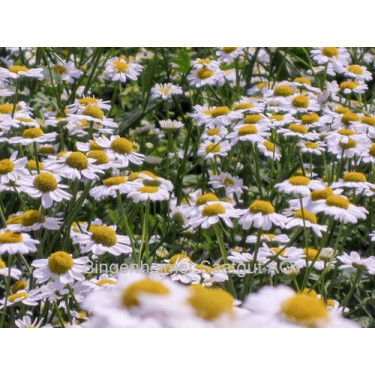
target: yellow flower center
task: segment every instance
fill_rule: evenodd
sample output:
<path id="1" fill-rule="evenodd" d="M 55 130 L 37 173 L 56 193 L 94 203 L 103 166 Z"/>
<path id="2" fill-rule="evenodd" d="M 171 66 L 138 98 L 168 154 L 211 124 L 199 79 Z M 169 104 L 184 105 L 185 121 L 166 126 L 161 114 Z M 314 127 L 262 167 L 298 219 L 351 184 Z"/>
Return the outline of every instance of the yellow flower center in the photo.
<path id="1" fill-rule="evenodd" d="M 309 178 L 305 176 L 296 176 L 289 178 L 290 185 L 291 184 L 297 186 L 305 186 L 309 185 L 310 181 L 311 181 L 310 178 Z"/>
<path id="2" fill-rule="evenodd" d="M 349 108 L 345 107 L 341 107 L 343 106 L 336 108 L 334 112 L 338 114 L 344 114 L 352 111 Z"/>
<path id="3" fill-rule="evenodd" d="M 54 147 L 50 146 L 42 146 L 41 148 L 40 146 L 39 153 L 42 154 L 54 154 L 55 152 L 55 151 Z"/>
<path id="4" fill-rule="evenodd" d="M 116 245 L 117 241 L 117 239 L 116 232 L 111 228 L 107 226 L 96 226 L 96 225 L 90 227 L 91 237 L 92 240 L 98 244 L 105 245 L 103 246 L 110 247 Z"/>
<path id="5" fill-rule="evenodd" d="M 102 120 L 104 119 L 104 113 L 98 106 L 92 105 L 90 105 L 86 107 L 82 113 L 83 115 Z"/>
<path id="6" fill-rule="evenodd" d="M 327 57 L 331 58 L 339 56 L 339 49 L 336 47 L 323 47 L 322 50 L 323 55 L 327 56 Z"/>
<path id="7" fill-rule="evenodd" d="M 375 117 L 365 116 L 360 118 L 361 123 L 363 123 L 371 126 L 375 126 Z"/>
<path id="8" fill-rule="evenodd" d="M 107 155 L 104 151 L 99 150 L 95 150 L 93 151 L 89 151 L 87 155 L 89 159 L 90 158 L 95 159 L 96 161 L 95 163 L 100 165 L 103 164 L 107 164 L 109 161 L 109 159 Z"/>
<path id="9" fill-rule="evenodd" d="M 36 171 L 37 169 L 37 164 L 35 160 L 32 159 L 28 161 L 27 165 L 30 170 L 32 170 Z M 42 162 L 39 162 L 38 165 L 40 170 L 42 170 L 44 167 Z"/>
<path id="10" fill-rule="evenodd" d="M 348 112 L 343 115 L 341 120 L 345 125 L 349 126 L 351 122 L 358 122 L 360 120 L 358 116 L 355 114 L 351 112 Z"/>
<path id="11" fill-rule="evenodd" d="M 347 89 L 352 90 L 354 90 L 358 85 L 359 87 L 359 82 L 355 81 L 345 81 L 340 83 L 340 89 L 343 90 Z"/>
<path id="12" fill-rule="evenodd" d="M 358 65 L 351 65 L 347 67 L 348 72 L 358 75 L 364 74 L 363 73 L 363 69 Z"/>
<path id="13" fill-rule="evenodd" d="M 7 219 L 6 223 L 9 224 L 22 224 L 22 219 L 23 215 L 17 215 L 13 216 Z"/>
<path id="14" fill-rule="evenodd" d="M 103 280 L 99 280 L 97 283 L 97 286 L 110 285 L 114 285 L 116 284 L 114 280 L 106 279 L 101 279 Z"/>
<path id="15" fill-rule="evenodd" d="M 294 215 L 295 218 L 303 219 L 310 222 L 314 224 L 317 224 L 317 219 L 316 215 L 305 209 L 304 210 L 300 209 L 296 211 Z"/>
<path id="16" fill-rule="evenodd" d="M 339 129 L 338 132 L 338 134 L 342 135 L 347 136 L 355 135 L 356 134 L 355 131 L 354 131 L 351 129 Z"/>
<path id="17" fill-rule="evenodd" d="M 26 289 L 28 284 L 26 280 L 20 280 L 13 284 L 12 289 L 12 293 L 16 293 L 22 290 Z"/>
<path id="18" fill-rule="evenodd" d="M 231 186 L 235 185 L 235 181 L 234 183 L 233 179 L 227 177 L 223 180 L 223 184 L 226 186 Z"/>
<path id="19" fill-rule="evenodd" d="M 202 80 L 211 77 L 214 73 L 213 71 L 207 68 L 201 68 L 197 73 L 198 78 Z"/>
<path id="20" fill-rule="evenodd" d="M 201 195 L 201 196 L 197 198 L 196 202 L 196 206 L 200 206 L 206 204 L 207 202 L 214 201 L 219 201 L 219 199 L 216 195 L 211 193 L 206 193 L 208 194 Z"/>
<path id="21" fill-rule="evenodd" d="M 311 86 L 311 82 L 308 78 L 302 77 L 298 77 L 294 79 L 294 82 L 302 84 L 305 84 Z"/>
<path id="22" fill-rule="evenodd" d="M 3 103 L 5 104 L 0 104 L 0 114 L 7 114 L 12 113 L 13 109 L 13 105 L 8 103 Z"/>
<path id="23" fill-rule="evenodd" d="M 32 119 L 28 118 L 21 117 L 17 117 L 16 119 L 21 122 L 28 123 L 32 122 Z"/>
<path id="24" fill-rule="evenodd" d="M 343 179 L 344 181 L 349 182 L 366 182 L 366 177 L 363 173 L 359 172 L 348 172 L 344 175 Z"/>
<path id="25" fill-rule="evenodd" d="M 126 73 L 128 70 L 128 64 L 123 61 L 119 60 L 115 61 L 113 62 L 115 63 L 113 63 L 116 70 L 121 73 Z"/>
<path id="26" fill-rule="evenodd" d="M 64 251 L 58 251 L 50 255 L 48 262 L 48 266 L 51 272 L 60 275 L 64 274 L 73 268 L 74 264 L 72 256 L 68 253 Z"/>
<path id="27" fill-rule="evenodd" d="M 84 106 L 94 105 L 98 104 L 98 100 L 96 98 L 90 97 L 86 97 L 79 99 L 78 103 Z"/>
<path id="28" fill-rule="evenodd" d="M 159 190 L 159 188 L 155 186 L 144 186 L 137 189 L 137 190 L 142 193 L 153 194 L 157 193 Z"/>
<path id="29" fill-rule="evenodd" d="M 370 155 L 374 157 L 375 157 L 375 143 L 373 143 L 369 150 Z"/>
<path id="30" fill-rule="evenodd" d="M 61 65 L 55 65 L 54 67 L 53 65 L 53 70 L 57 73 L 61 75 L 67 72 L 67 70 L 65 66 Z"/>
<path id="31" fill-rule="evenodd" d="M 204 319 L 209 320 L 213 320 L 219 317 L 224 313 L 228 313 L 233 309 L 234 298 L 227 292 L 221 289 L 210 289 L 203 287 L 200 285 L 194 285 L 189 288 L 192 290 L 192 295 L 189 299 L 189 303 L 195 310 L 198 316 Z"/>
<path id="32" fill-rule="evenodd" d="M 256 126 L 254 125 L 247 125 L 242 127 L 238 130 L 238 134 L 239 136 L 243 136 L 253 134 L 257 134 L 258 132 L 258 130 Z"/>
<path id="33" fill-rule="evenodd" d="M 11 67 L 10 66 L 9 71 L 12 73 L 18 74 L 20 72 L 28 72 L 29 69 L 27 67 L 19 65 L 15 65 Z"/>
<path id="34" fill-rule="evenodd" d="M 287 85 L 278 85 L 274 90 L 274 95 L 276 96 L 280 96 L 285 97 L 289 96 L 293 94 L 293 90 L 291 86 Z"/>
<path id="35" fill-rule="evenodd" d="M 23 241 L 22 235 L 20 233 L 16 233 L 10 231 L 0 234 L 0 243 L 5 244 L 15 243 L 19 243 Z"/>
<path id="36" fill-rule="evenodd" d="M 169 259 L 169 264 L 175 264 L 179 262 L 184 259 L 188 261 L 188 263 L 191 263 L 190 257 L 185 254 L 180 253 L 173 256 Z"/>
<path id="37" fill-rule="evenodd" d="M 126 178 L 123 176 L 117 176 L 115 177 L 111 177 L 104 180 L 104 185 L 107 186 L 113 186 L 122 184 L 126 182 Z"/>
<path id="38" fill-rule="evenodd" d="M 304 126 L 299 124 L 293 123 L 289 125 L 288 129 L 293 132 L 303 134 L 307 134 L 308 132 L 307 128 Z"/>
<path id="39" fill-rule="evenodd" d="M 265 233 L 261 235 L 261 238 L 263 238 L 267 237 L 271 240 L 275 238 L 277 236 L 274 234 L 269 233 Z"/>
<path id="40" fill-rule="evenodd" d="M 322 300 L 311 294 L 299 293 L 294 296 L 284 301 L 281 308 L 281 312 L 285 315 L 287 319 L 297 324 L 309 327 L 316 327 L 320 321 L 328 320 L 328 313 L 327 308 L 325 304 Z"/>
<path id="41" fill-rule="evenodd" d="M 270 251 L 275 254 L 278 255 L 284 256 L 285 254 L 285 248 L 284 250 L 280 248 L 276 247 L 275 248 L 271 248 Z"/>
<path id="42" fill-rule="evenodd" d="M 224 205 L 223 207 L 220 203 L 216 203 L 214 204 L 208 205 L 203 208 L 202 215 L 205 216 L 215 216 L 220 214 L 224 214 L 226 211 Z"/>
<path id="43" fill-rule="evenodd" d="M 0 160 L 0 175 L 4 175 L 9 173 L 13 171 L 14 169 L 14 163 L 9 159 L 2 159 L 4 160 Z"/>
<path id="44" fill-rule="evenodd" d="M 207 153 L 219 153 L 221 150 L 221 146 L 218 144 L 212 143 L 208 145 L 207 145 L 205 149 Z"/>
<path id="45" fill-rule="evenodd" d="M 313 142 L 306 142 L 305 145 L 307 148 L 312 149 L 316 149 L 320 146 L 317 143 Z"/>
<path id="46" fill-rule="evenodd" d="M 4 261 L 0 258 L 0 269 L 5 269 L 6 267 L 6 265 Z"/>
<path id="47" fill-rule="evenodd" d="M 312 113 L 310 114 L 304 114 L 301 119 L 303 124 L 312 124 L 319 121 L 320 118 L 318 114 L 316 113 Z"/>
<path id="48" fill-rule="evenodd" d="M 111 149 L 117 153 L 122 154 L 131 154 L 133 150 L 133 147 L 131 142 L 127 139 L 123 137 L 122 137 L 115 139 L 111 144 Z"/>
<path id="49" fill-rule="evenodd" d="M 329 206 L 333 206 L 344 209 L 348 209 L 350 202 L 347 197 L 339 196 L 332 194 L 333 195 L 329 195 L 326 199 L 326 204 Z"/>
<path id="50" fill-rule="evenodd" d="M 227 115 L 232 111 L 226 106 L 220 106 L 222 107 L 217 107 L 211 111 L 211 116 L 215 118 L 221 116 Z"/>
<path id="51" fill-rule="evenodd" d="M 298 108 L 307 108 L 309 104 L 309 99 L 305 96 L 301 95 L 297 95 L 299 96 L 294 97 L 292 103 L 292 105 Z"/>
<path id="52" fill-rule="evenodd" d="M 37 223 L 41 223 L 45 221 L 45 219 L 44 217 L 39 211 L 35 210 L 27 210 L 22 217 L 22 222 L 21 220 L 22 225 L 26 227 L 31 226 Z"/>
<path id="53" fill-rule="evenodd" d="M 250 109 L 254 107 L 254 104 L 253 103 L 249 103 L 243 102 L 245 103 L 240 103 L 236 104 L 234 108 L 235 110 L 239 110 Z"/>
<path id="54" fill-rule="evenodd" d="M 47 173 L 41 173 L 36 176 L 34 180 L 34 186 L 39 190 L 45 193 L 56 190 L 58 185 L 56 180 L 54 176 L 52 174 L 45 172 Z"/>
<path id="55" fill-rule="evenodd" d="M 236 47 L 223 47 L 223 52 L 226 52 L 224 53 L 229 54 L 233 52 L 238 48 Z"/>
<path id="56" fill-rule="evenodd" d="M 157 178 L 158 176 L 149 171 L 145 170 L 138 172 L 133 172 L 129 175 L 128 180 L 131 181 L 137 180 L 139 178 L 140 174 L 144 174 L 152 178 Z"/>
<path id="57" fill-rule="evenodd" d="M 331 188 L 327 187 L 325 189 L 312 191 L 311 194 L 311 199 L 314 201 L 325 199 L 327 199 L 327 197 L 333 194 L 333 192 Z"/>
<path id="58" fill-rule="evenodd" d="M 72 152 L 66 159 L 66 164 L 73 168 L 80 170 L 82 170 L 87 169 L 89 164 L 88 161 L 87 157 L 81 152 Z"/>
<path id="59" fill-rule="evenodd" d="M 153 295 L 166 295 L 170 294 L 170 291 L 165 285 L 158 281 L 150 279 L 146 279 L 133 283 L 124 290 L 122 296 L 122 302 L 125 307 L 130 308 L 135 306 L 139 306 L 139 299 L 140 295 L 144 294 Z"/>
<path id="60" fill-rule="evenodd" d="M 267 151 L 272 152 L 276 151 L 275 150 L 275 144 L 267 140 L 266 139 L 263 143 L 264 146 L 266 147 Z"/>
<path id="61" fill-rule="evenodd" d="M 349 139 L 347 143 L 345 143 L 341 141 L 340 140 L 339 145 L 343 150 L 344 148 L 344 150 L 353 148 L 357 146 L 357 142 L 353 139 Z"/>
<path id="62" fill-rule="evenodd" d="M 20 292 L 13 294 L 9 295 L 8 300 L 9 302 L 13 303 L 18 299 L 22 298 L 23 299 L 27 299 L 29 295 L 28 294 L 27 292 Z"/>
<path id="63" fill-rule="evenodd" d="M 277 121 L 282 121 L 284 120 L 284 116 L 279 114 L 275 114 L 269 117 L 271 118 L 269 119 Z"/>
<path id="64" fill-rule="evenodd" d="M 211 128 L 213 129 L 209 129 L 207 132 L 207 135 L 211 136 L 218 135 L 220 132 L 221 131 L 217 128 Z"/>
<path id="65" fill-rule="evenodd" d="M 244 123 L 247 124 L 255 124 L 259 122 L 262 118 L 262 116 L 258 114 L 250 114 L 252 115 L 247 115 L 244 119 Z"/>
<path id="66" fill-rule="evenodd" d="M 39 128 L 28 128 L 30 129 L 25 129 L 22 136 L 25 138 L 32 139 L 40 137 L 44 135 L 44 132 Z"/>
<path id="67" fill-rule="evenodd" d="M 264 215 L 266 215 L 271 214 L 275 212 L 275 209 L 271 202 L 263 200 L 255 200 L 249 207 L 250 212 L 255 214 L 257 213 L 261 213 Z"/>

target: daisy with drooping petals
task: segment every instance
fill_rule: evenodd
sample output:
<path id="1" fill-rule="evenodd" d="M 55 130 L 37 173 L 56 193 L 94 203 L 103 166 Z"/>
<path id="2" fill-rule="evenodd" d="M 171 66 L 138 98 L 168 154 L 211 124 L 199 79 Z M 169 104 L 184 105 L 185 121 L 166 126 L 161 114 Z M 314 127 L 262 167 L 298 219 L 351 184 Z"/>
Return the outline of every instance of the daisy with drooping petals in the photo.
<path id="1" fill-rule="evenodd" d="M 242 47 L 223 47 L 216 51 L 216 55 L 218 56 L 219 61 L 226 62 L 224 63 L 230 64 L 237 58 L 242 55 L 244 48 Z"/>
<path id="2" fill-rule="evenodd" d="M 336 71 L 340 72 L 344 66 L 345 68 L 349 64 L 350 58 L 349 53 L 346 48 L 342 47 L 322 47 L 320 48 L 312 49 L 310 53 L 313 59 L 319 64 L 323 65 L 329 63 L 331 63 Z"/>
<path id="3" fill-rule="evenodd" d="M 361 258 L 360 254 L 355 251 L 351 251 L 350 254 L 345 253 L 337 257 L 341 264 L 338 269 L 347 270 L 352 272 L 356 271 L 360 271 L 365 272 L 371 275 L 375 275 L 375 257 L 372 256 L 368 258 Z"/>
<path id="4" fill-rule="evenodd" d="M 128 191 L 125 186 L 127 182 L 126 176 L 116 176 L 110 177 L 104 180 L 102 185 L 92 188 L 89 193 L 95 200 L 99 200 L 105 197 L 111 197 L 115 198 L 119 190 L 120 194 L 127 193 Z"/>
<path id="5" fill-rule="evenodd" d="M 267 230 L 271 229 L 272 225 L 275 225 L 283 228 L 286 218 L 282 215 L 275 213 L 275 209 L 271 202 L 262 200 L 256 200 L 250 205 L 248 210 L 243 210 L 243 216 L 239 219 L 239 223 L 243 228 L 243 229 L 247 230 L 253 226 L 256 228 L 262 228 L 263 230 Z"/>
<path id="6" fill-rule="evenodd" d="M 262 233 L 260 238 L 261 242 L 277 244 L 285 244 L 289 242 L 290 238 L 285 234 L 278 234 L 278 235 L 270 233 Z M 257 236 L 255 235 L 251 235 L 246 237 L 246 243 L 251 243 L 255 244 L 257 241 Z"/>
<path id="7" fill-rule="evenodd" d="M 317 223 L 317 219 L 316 215 L 305 209 L 298 209 L 291 218 L 287 218 L 285 226 L 285 229 L 290 229 L 294 227 L 311 228 L 318 237 L 322 237 L 322 233 L 327 231 L 327 225 L 320 225 Z"/>
<path id="8" fill-rule="evenodd" d="M 365 66 L 362 66 L 354 64 L 343 68 L 342 72 L 346 77 L 359 81 L 371 81 L 372 79 L 372 75 L 367 69 Z"/>
<path id="9" fill-rule="evenodd" d="M 202 87 L 206 85 L 212 86 L 217 85 L 223 85 L 225 81 L 224 74 L 222 70 L 216 66 L 211 67 L 210 65 L 203 65 L 201 68 L 197 68 L 191 71 L 187 78 L 190 84 L 198 88 Z"/>
<path id="10" fill-rule="evenodd" d="M 212 159 L 218 156 L 223 157 L 227 156 L 229 151 L 231 148 L 230 143 L 226 140 L 223 141 L 217 137 L 215 137 L 211 140 L 207 140 L 201 143 L 201 144 L 198 151 L 198 155 L 200 156 L 204 156 L 204 160 Z"/>
<path id="11" fill-rule="evenodd" d="M 25 66 L 21 65 L 13 65 L 14 66 L 10 66 L 8 69 L 2 68 L 0 68 L 1 73 L 2 72 L 6 72 L 9 78 L 16 80 L 23 77 L 42 79 L 44 78 L 43 73 L 43 69 L 41 68 L 30 68 L 30 69 Z"/>
<path id="12" fill-rule="evenodd" d="M 279 150 L 274 143 L 266 139 L 262 142 L 258 142 L 257 145 L 259 151 L 268 158 L 277 161 L 281 159 L 281 156 Z"/>
<path id="13" fill-rule="evenodd" d="M 239 124 L 234 127 L 234 131 L 226 137 L 231 140 L 231 145 L 234 145 L 240 142 L 263 143 L 264 138 L 270 136 L 270 133 L 267 126 L 259 124 Z"/>
<path id="14" fill-rule="evenodd" d="M 9 271 L 9 269 L 6 263 L 0 258 L 0 275 L 7 277 L 9 276 L 17 280 L 19 279 L 22 273 L 20 270 L 15 267 L 11 267 Z"/>
<path id="15" fill-rule="evenodd" d="M 2 229 L 0 232 L 0 255 L 5 253 L 12 254 L 18 254 L 16 253 L 26 254 L 36 252 L 39 241 L 31 238 L 31 236 L 25 233 L 21 233 L 10 231 L 6 229 Z"/>
<path id="16" fill-rule="evenodd" d="M 41 298 L 40 290 L 38 289 L 37 289 L 29 291 L 25 290 L 20 290 L 15 293 L 9 295 L 7 299 L 0 300 L 0 309 L 2 309 L 5 305 L 10 306 L 20 303 L 27 306 L 37 306 Z"/>
<path id="17" fill-rule="evenodd" d="M 34 198 L 41 198 L 41 203 L 44 208 L 49 208 L 53 205 L 53 201 L 60 202 L 63 200 L 69 200 L 73 196 L 62 189 L 68 188 L 68 186 L 59 183 L 60 177 L 49 172 L 44 172 L 34 176 L 30 177 L 26 177 L 22 180 L 23 184 L 22 187 L 22 191 L 28 195 Z"/>

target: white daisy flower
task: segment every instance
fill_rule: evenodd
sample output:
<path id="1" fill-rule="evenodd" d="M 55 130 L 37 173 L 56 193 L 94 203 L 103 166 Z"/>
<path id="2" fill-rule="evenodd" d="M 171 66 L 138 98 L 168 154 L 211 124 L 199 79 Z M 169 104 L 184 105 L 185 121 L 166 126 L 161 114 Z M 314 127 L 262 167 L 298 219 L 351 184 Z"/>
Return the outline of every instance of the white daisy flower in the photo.
<path id="1" fill-rule="evenodd" d="M 77 97 L 74 102 L 74 103 L 68 106 L 69 112 L 70 113 L 75 113 L 82 114 L 82 113 L 86 108 L 90 106 L 94 106 L 100 108 L 103 112 L 104 110 L 108 110 L 111 108 L 110 101 L 104 101 L 101 99 L 93 97 L 88 96 L 84 96 L 84 97 L 78 99 Z"/>
<path id="2" fill-rule="evenodd" d="M 224 62 L 228 64 L 230 64 L 237 58 L 243 54 L 244 47 L 223 47 L 217 51 L 216 52 L 216 56 L 218 56 L 219 61 Z"/>
<path id="3" fill-rule="evenodd" d="M 151 97 L 155 99 L 156 99 L 160 98 L 164 100 L 168 100 L 172 98 L 172 95 L 179 95 L 183 94 L 183 89 L 179 86 L 174 85 L 171 83 L 167 83 L 165 84 L 156 84 L 151 90 Z"/>
<path id="4" fill-rule="evenodd" d="M 96 143 L 105 150 L 110 159 L 113 160 L 117 167 L 121 168 L 129 166 L 129 162 L 139 165 L 143 163 L 144 159 L 144 155 L 138 153 L 134 151 L 133 145 L 131 141 L 126 138 L 118 136 L 113 136 L 109 139 L 104 136 L 102 136 L 96 139 Z"/>
<path id="5" fill-rule="evenodd" d="M 9 218 L 7 228 L 14 232 L 21 232 L 26 231 L 26 232 L 39 230 L 43 228 L 54 231 L 59 229 L 62 222 L 61 218 L 50 217 L 43 215 L 40 211 L 36 210 L 29 210 L 25 212 L 19 212 L 14 216 Z"/>
<path id="6" fill-rule="evenodd" d="M 75 66 L 73 62 L 66 62 L 68 63 L 63 63 L 55 65 L 52 68 L 56 73 L 60 75 L 62 81 L 67 81 L 65 82 L 73 83 L 75 78 L 76 79 L 78 78 L 84 73 L 75 67 Z"/>
<path id="7" fill-rule="evenodd" d="M 31 238 L 31 236 L 25 233 L 21 233 L 10 231 L 6 229 L 2 229 L 0 232 L 0 255 L 5 253 L 12 254 L 18 254 L 16 253 L 26 254 L 36 252 L 39 241 Z"/>
<path id="8" fill-rule="evenodd" d="M 339 72 L 343 69 L 342 68 L 348 65 L 350 60 L 350 56 L 346 48 L 340 47 L 320 47 L 322 48 L 311 49 L 310 53 L 313 59 L 319 64 L 324 65 L 328 63 L 332 63 L 334 69 Z"/>
<path id="9" fill-rule="evenodd" d="M 26 177 L 22 179 L 22 191 L 28 195 L 34 198 L 41 198 L 41 203 L 44 208 L 49 208 L 53 205 L 53 201 L 60 202 L 63 200 L 70 200 L 73 196 L 62 189 L 68 188 L 68 186 L 59 183 L 60 177 L 56 175 L 49 172 L 44 172 L 34 176 L 30 177 Z"/>
<path id="10" fill-rule="evenodd" d="M 268 158 L 272 159 L 277 161 L 281 159 L 281 155 L 278 148 L 277 148 L 275 144 L 270 141 L 266 139 L 262 142 L 258 142 L 257 145 L 259 152 Z"/>
<path id="11" fill-rule="evenodd" d="M 248 210 L 242 210 L 243 215 L 241 217 L 238 222 L 242 227 L 243 229 L 247 230 L 251 228 L 252 226 L 256 228 L 261 228 L 264 230 L 269 230 L 274 225 L 283 228 L 285 223 L 286 219 L 283 215 L 275 213 L 275 209 L 271 202 L 263 200 L 256 200 L 250 205 Z"/>
<path id="12" fill-rule="evenodd" d="M 170 119 L 168 120 L 163 120 L 159 121 L 160 126 L 166 133 L 171 132 L 175 132 L 179 129 L 185 126 L 184 125 L 181 121 L 174 120 L 170 120 Z"/>
<path id="13" fill-rule="evenodd" d="M 327 327 L 356 328 L 359 324 L 343 318 L 340 313 L 328 309 L 324 301 L 312 293 L 297 293 L 290 288 L 282 285 L 276 287 L 264 286 L 259 292 L 249 295 L 245 301 L 243 307 L 249 310 L 251 314 L 249 319 L 248 326 L 257 327 L 291 328 L 296 327 Z"/>
<path id="14" fill-rule="evenodd" d="M 5 68 L 0 68 L 0 71 L 3 72 L 7 73 L 7 76 L 15 80 L 24 77 L 42 79 L 44 78 L 43 73 L 43 69 L 41 68 L 30 68 L 30 69 L 25 66 L 19 65 L 13 65 L 7 69 Z"/>
<path id="15" fill-rule="evenodd" d="M 141 65 L 133 61 L 122 58 L 114 57 L 107 61 L 105 65 L 104 78 L 114 81 L 126 82 L 127 80 L 131 81 L 133 80 L 137 80 L 139 75 L 143 68 Z"/>
<path id="16" fill-rule="evenodd" d="M 128 193 L 128 189 L 125 187 L 127 180 L 125 176 L 118 175 L 120 176 L 113 176 L 103 180 L 103 185 L 98 186 L 91 189 L 89 194 L 96 200 L 99 200 L 103 198 L 110 197 L 115 198 L 118 190 L 120 194 Z"/>
<path id="17" fill-rule="evenodd" d="M 51 157 L 44 162 L 45 169 L 52 170 L 59 175 L 63 177 L 74 181 L 74 180 L 78 179 L 97 180 L 98 178 L 97 174 L 103 174 L 104 172 L 100 167 L 95 164 L 96 160 L 88 157 L 78 150 L 77 152 L 68 152 L 61 154 L 57 157 Z"/>
<path id="18" fill-rule="evenodd" d="M 366 178 L 365 174 L 361 172 L 356 172 L 352 171 L 354 172 L 348 172 L 344 174 L 343 178 L 338 180 L 337 182 L 333 182 L 331 186 L 332 189 L 339 188 L 346 188 L 355 189 L 360 193 L 364 191 L 365 190 L 374 190 L 375 188 L 375 184 L 369 183 Z"/>
<path id="19" fill-rule="evenodd" d="M 26 146 L 31 144 L 35 142 L 36 143 L 46 143 L 54 141 L 58 133 L 54 132 L 48 133 L 45 134 L 42 129 L 38 128 L 28 128 L 23 131 L 22 137 L 18 136 L 9 138 L 9 143 L 12 144 L 20 144 Z"/>
<path id="20" fill-rule="evenodd" d="M 40 292 L 39 288 L 34 290 L 28 291 L 24 290 L 20 290 L 15 293 L 9 295 L 7 299 L 3 298 L 5 299 L 0 300 L 0 309 L 3 309 L 5 305 L 10 306 L 20 303 L 27 306 L 37 306 L 41 298 Z"/>
<path id="21" fill-rule="evenodd" d="M 215 137 L 211 140 L 207 140 L 201 143 L 198 150 L 198 156 L 204 156 L 205 161 L 206 160 L 214 158 L 217 156 L 223 157 L 227 156 L 229 151 L 231 147 L 230 143 L 226 140 L 223 141 L 217 137 Z"/>
<path id="22" fill-rule="evenodd" d="M 360 81 L 371 81 L 372 79 L 372 75 L 367 69 L 365 66 L 362 66 L 354 64 L 343 68 L 342 72 L 346 77 Z"/>
<path id="23" fill-rule="evenodd" d="M 187 78 L 190 84 L 198 88 L 203 87 L 206 85 L 212 86 L 217 85 L 223 85 L 225 81 L 224 72 L 217 67 L 213 69 L 205 65 L 201 68 L 197 68 L 191 71 Z"/>
<path id="24" fill-rule="evenodd" d="M 308 128 L 305 126 L 301 124 L 296 123 L 292 123 L 286 128 L 281 128 L 277 130 L 277 133 L 281 134 L 285 137 L 289 137 L 298 138 L 305 140 L 315 140 L 319 138 L 319 133 L 310 132 Z"/>
<path id="25" fill-rule="evenodd" d="M 350 254 L 344 253 L 336 258 L 341 262 L 339 269 L 351 271 L 351 272 L 358 271 L 363 271 L 371 275 L 375 275 L 375 257 L 372 256 L 368 258 L 361 258 L 360 254 L 355 251 L 351 251 Z"/>
<path id="26" fill-rule="evenodd" d="M 327 231 L 327 225 L 320 225 L 317 223 L 317 219 L 316 215 L 306 209 L 299 209 L 294 213 L 293 217 L 287 218 L 285 225 L 285 229 L 290 229 L 296 227 L 302 227 L 311 228 L 314 233 L 319 237 L 322 237 L 322 233 Z"/>
<path id="27" fill-rule="evenodd" d="M 231 203 L 220 201 L 221 202 L 212 201 L 208 202 L 200 209 L 198 214 L 190 217 L 189 222 L 190 227 L 193 228 L 200 226 L 204 229 L 208 228 L 213 225 L 217 223 L 222 219 L 227 227 L 233 227 L 232 218 L 239 218 L 243 210 L 235 209 Z"/>
<path id="28" fill-rule="evenodd" d="M 11 267 L 10 270 L 6 263 L 0 258 L 0 275 L 5 276 L 3 277 L 8 277 L 8 275 L 12 278 L 18 280 L 20 277 L 22 273 L 20 270 L 15 267 Z"/>
<path id="29" fill-rule="evenodd" d="M 357 223 L 358 219 L 365 219 L 368 212 L 364 207 L 358 207 L 351 203 L 347 197 L 340 195 L 329 195 L 325 201 L 317 201 L 315 205 L 312 210 L 315 213 L 319 213 L 321 212 L 328 216 L 332 216 L 336 220 L 346 223 Z"/>
<path id="30" fill-rule="evenodd" d="M 262 233 L 260 239 L 262 243 L 264 242 L 268 243 L 281 244 L 285 244 L 289 242 L 290 238 L 285 234 L 278 234 L 266 233 Z M 257 241 L 257 236 L 255 235 L 251 235 L 246 237 L 246 243 L 250 243 L 255 244 Z"/>
<path id="31" fill-rule="evenodd" d="M 270 136 L 270 132 L 268 130 L 268 126 L 260 124 L 239 124 L 234 127 L 234 131 L 227 136 L 228 139 L 231 140 L 231 145 L 234 145 L 240 142 L 263 143 L 264 138 Z"/>
<path id="32" fill-rule="evenodd" d="M 325 146 L 324 142 L 318 142 L 320 141 L 316 142 L 300 142 L 297 144 L 300 148 L 302 153 L 312 154 L 317 155 L 321 155 L 321 153 L 325 151 Z"/>
<path id="33" fill-rule="evenodd" d="M 67 284 L 72 284 L 75 280 L 80 281 L 84 280 L 85 265 L 89 259 L 87 257 L 83 257 L 74 259 L 71 254 L 64 251 L 58 251 L 53 253 L 46 259 L 40 259 L 32 261 L 32 265 L 35 269 L 33 275 L 37 280 L 38 283 L 43 283 L 47 281 L 52 280 L 57 289 L 62 289 Z"/>
<path id="34" fill-rule="evenodd" d="M 214 175 L 210 177 L 210 181 L 209 182 L 211 186 L 215 189 L 219 189 L 221 188 L 225 189 L 225 195 L 230 198 L 233 198 L 234 194 L 236 194 L 239 200 L 243 191 L 247 188 L 243 186 L 243 180 L 237 177 L 232 175 L 229 173 L 223 172 L 218 175 Z"/>
<path id="35" fill-rule="evenodd" d="M 345 81 L 340 83 L 340 89 L 344 94 L 348 94 L 355 93 L 361 94 L 365 93 L 368 89 L 368 85 L 366 84 L 362 81 Z"/>
<path id="36" fill-rule="evenodd" d="M 319 190 L 324 189 L 325 185 L 321 182 L 316 180 L 312 180 L 308 177 L 304 176 L 294 176 L 281 183 L 275 184 L 275 188 L 282 192 L 286 194 L 291 194 L 305 196 L 309 196 L 311 190 Z"/>
<path id="37" fill-rule="evenodd" d="M 78 232 L 72 238 L 73 242 L 79 244 L 82 253 L 92 252 L 94 259 L 105 253 L 109 253 L 115 256 L 118 256 L 122 254 L 128 254 L 132 252 L 129 238 L 126 236 L 116 234 L 116 226 L 94 225 L 92 224 L 88 230 L 86 230 L 82 233 Z"/>
<path id="38" fill-rule="evenodd" d="M 0 160 L 0 184 L 6 184 L 10 182 L 10 181 L 14 181 L 18 180 L 21 176 L 25 176 L 30 175 L 25 167 L 27 163 L 27 158 L 25 157 L 21 158 L 17 160 L 17 156 L 18 152 L 16 150 L 10 157 L 9 159 L 4 159 Z"/>

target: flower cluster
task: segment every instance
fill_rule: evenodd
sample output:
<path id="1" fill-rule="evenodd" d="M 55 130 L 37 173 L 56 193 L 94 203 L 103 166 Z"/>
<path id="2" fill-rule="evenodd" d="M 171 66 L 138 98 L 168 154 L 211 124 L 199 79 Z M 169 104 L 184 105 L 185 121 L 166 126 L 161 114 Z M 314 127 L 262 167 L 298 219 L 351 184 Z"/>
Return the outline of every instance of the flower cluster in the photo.
<path id="1" fill-rule="evenodd" d="M 375 191 L 375 118 L 373 77 L 375 50 L 368 48 L 259 48 L 225 47 L 221 48 L 179 48 L 142 50 L 115 47 L 107 52 L 100 48 L 54 48 L 4 49 L 0 63 L 0 327 L 366 327 L 374 324 L 375 228 L 373 206 Z"/>

